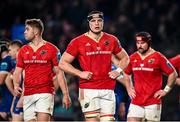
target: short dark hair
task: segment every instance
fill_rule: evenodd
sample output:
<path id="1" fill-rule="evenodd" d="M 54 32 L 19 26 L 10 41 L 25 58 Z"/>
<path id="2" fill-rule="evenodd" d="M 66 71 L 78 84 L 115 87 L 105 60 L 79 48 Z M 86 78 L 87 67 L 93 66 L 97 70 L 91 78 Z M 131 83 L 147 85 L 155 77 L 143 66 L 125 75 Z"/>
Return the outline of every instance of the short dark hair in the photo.
<path id="1" fill-rule="evenodd" d="M 104 19 L 104 15 L 103 12 L 99 11 L 92 11 L 88 14 L 87 19 L 89 21 L 94 17 L 91 15 L 95 14 L 99 14 L 99 17 L 103 19 Z"/>
<path id="2" fill-rule="evenodd" d="M 8 45 L 3 44 L 1 45 L 0 46 L 0 55 L 4 52 L 8 52 Z M 0 59 L 1 59 L 1 58 L 0 57 Z"/>
<path id="3" fill-rule="evenodd" d="M 19 47 L 20 49 L 23 45 L 23 43 L 19 40 L 15 39 L 17 40 L 15 40 L 11 42 L 10 42 L 9 46 L 14 46 L 14 45 Z"/>
<path id="4" fill-rule="evenodd" d="M 142 37 L 142 40 L 148 43 L 149 47 L 151 44 L 152 38 L 150 34 L 150 33 L 143 31 L 142 32 L 138 32 L 135 36 L 136 37 L 136 41 L 137 41 L 137 37 Z"/>
<path id="5" fill-rule="evenodd" d="M 3 44 L 8 45 L 10 45 L 8 44 L 12 41 L 9 39 L 4 37 L 0 39 L 0 45 L 5 45 Z"/>
<path id="6" fill-rule="evenodd" d="M 39 29 L 40 33 L 42 34 L 44 30 L 44 25 L 42 21 L 40 20 L 42 19 L 38 19 L 32 18 L 34 19 L 28 19 L 25 21 L 25 25 L 29 25 L 38 29 Z"/>

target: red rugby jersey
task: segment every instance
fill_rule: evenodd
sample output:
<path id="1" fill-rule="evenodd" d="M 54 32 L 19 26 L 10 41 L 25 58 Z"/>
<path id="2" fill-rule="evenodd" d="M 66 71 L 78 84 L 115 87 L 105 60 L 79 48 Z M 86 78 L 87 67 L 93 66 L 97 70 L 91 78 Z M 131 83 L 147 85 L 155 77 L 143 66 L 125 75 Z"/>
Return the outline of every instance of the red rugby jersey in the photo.
<path id="1" fill-rule="evenodd" d="M 115 85 L 115 80 L 111 79 L 108 74 L 111 70 L 111 58 L 112 54 L 116 54 L 120 52 L 122 49 L 118 39 L 110 34 L 104 33 L 103 34 L 99 40 L 99 42 L 97 42 L 91 38 L 86 34 L 83 34 L 76 38 L 71 41 L 66 50 L 66 52 L 75 57 L 78 57 L 79 62 L 81 67 L 83 71 L 89 71 L 93 73 L 92 77 L 90 80 L 80 79 L 80 88 L 99 89 L 114 89 Z"/>
<path id="2" fill-rule="evenodd" d="M 169 62 L 162 54 L 156 51 L 150 55 L 143 60 L 141 59 L 140 55 L 136 52 L 130 56 L 130 62 L 128 66 L 125 70 L 125 73 L 130 75 L 131 74 L 133 73 L 134 81 L 134 85 L 136 93 L 136 96 L 133 100 L 132 98 L 132 103 L 138 105 L 144 106 L 153 104 L 157 104 L 161 103 L 161 100 L 158 99 L 153 97 L 156 91 L 160 90 L 162 86 L 162 77 L 163 73 L 169 74 L 173 72 L 174 71 L 171 64 Z"/>
<path id="3" fill-rule="evenodd" d="M 180 54 L 170 59 L 169 60 L 173 66 L 174 66 L 178 73 L 179 78 L 180 76 Z"/>
<path id="4" fill-rule="evenodd" d="M 19 51 L 17 61 L 17 67 L 20 67 L 24 69 L 25 70 L 25 74 L 24 87 L 25 88 L 24 95 L 31 95 L 37 93 L 54 93 L 54 88 L 52 79 L 53 75 L 53 68 L 54 66 L 58 66 L 58 57 L 60 54 L 60 53 L 57 47 L 52 44 L 48 42 L 47 41 L 44 45 L 39 48 L 36 52 L 28 45 L 23 46 Z"/>

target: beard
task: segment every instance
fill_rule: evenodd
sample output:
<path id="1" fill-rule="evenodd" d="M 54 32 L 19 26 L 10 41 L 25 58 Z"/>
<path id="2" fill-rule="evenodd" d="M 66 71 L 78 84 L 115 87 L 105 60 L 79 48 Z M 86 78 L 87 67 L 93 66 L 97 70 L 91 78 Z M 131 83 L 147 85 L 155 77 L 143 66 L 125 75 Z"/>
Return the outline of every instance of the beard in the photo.
<path id="1" fill-rule="evenodd" d="M 149 48 L 148 49 L 138 48 L 138 52 L 142 54 L 145 54 L 147 52 Z"/>

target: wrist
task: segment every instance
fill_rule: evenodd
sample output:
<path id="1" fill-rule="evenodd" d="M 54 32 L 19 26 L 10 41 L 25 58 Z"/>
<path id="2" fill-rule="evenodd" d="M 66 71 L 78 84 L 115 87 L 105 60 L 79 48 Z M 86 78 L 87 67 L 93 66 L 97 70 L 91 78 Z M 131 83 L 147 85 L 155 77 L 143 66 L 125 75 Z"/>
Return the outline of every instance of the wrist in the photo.
<path id="1" fill-rule="evenodd" d="M 63 92 L 63 96 L 69 96 L 69 93 L 67 92 Z"/>
<path id="2" fill-rule="evenodd" d="M 16 83 L 15 81 L 14 86 L 15 87 L 19 87 L 19 83 Z"/>
<path id="3" fill-rule="evenodd" d="M 167 85 L 166 85 L 164 89 L 163 90 L 167 93 L 171 91 L 169 90 L 173 89 Z"/>
<path id="4" fill-rule="evenodd" d="M 121 73 L 123 71 L 122 68 L 119 67 L 115 70 L 119 73 Z"/>

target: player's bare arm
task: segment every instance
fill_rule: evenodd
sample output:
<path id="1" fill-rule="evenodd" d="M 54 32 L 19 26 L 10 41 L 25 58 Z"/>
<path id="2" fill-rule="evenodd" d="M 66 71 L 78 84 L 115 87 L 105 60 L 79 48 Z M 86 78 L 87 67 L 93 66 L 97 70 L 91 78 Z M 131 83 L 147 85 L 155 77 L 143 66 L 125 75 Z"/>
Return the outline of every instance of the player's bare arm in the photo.
<path id="1" fill-rule="evenodd" d="M 13 96 L 15 96 L 14 90 L 14 86 L 12 76 L 11 72 L 10 74 L 9 72 L 5 80 L 5 83 L 7 87 Z"/>
<path id="2" fill-rule="evenodd" d="M 122 51 L 115 55 L 119 58 L 119 61 L 120 59 L 119 66 L 122 70 L 127 67 L 127 66 L 129 63 L 129 57 L 125 50 L 123 48 Z"/>
<path id="3" fill-rule="evenodd" d="M 154 95 L 154 97 L 159 99 L 163 97 L 168 93 L 169 93 L 173 86 L 175 85 L 177 76 L 177 73 L 174 69 L 174 72 L 173 72 L 169 75 L 167 80 L 167 84 L 163 90 L 158 90 Z"/>
<path id="4" fill-rule="evenodd" d="M 119 64 L 116 59 L 115 61 L 115 57 L 112 57 L 111 61 L 112 60 L 114 60 L 115 64 L 118 64 L 119 69 L 118 67 L 116 70 L 109 72 L 109 77 L 113 78 L 111 79 L 116 79 L 119 75 L 123 73 L 123 69 L 126 68 L 129 62 L 129 56 L 128 55 L 124 49 L 122 49 L 122 51 L 117 54 L 116 55 L 116 56 L 119 60 Z"/>
<path id="5" fill-rule="evenodd" d="M 136 97 L 136 93 L 134 89 L 132 81 L 131 76 L 125 73 L 124 74 L 124 78 L 126 86 L 126 91 L 127 89 L 128 94 L 130 97 L 132 99 Z"/>
<path id="6" fill-rule="evenodd" d="M 62 70 L 71 74 L 79 77 L 83 79 L 90 79 L 92 77 L 92 73 L 88 71 L 81 71 L 78 69 L 72 66 L 71 63 L 71 62 L 76 58 L 68 53 L 64 52 L 59 63 L 59 66 Z"/>
<path id="7" fill-rule="evenodd" d="M 179 85 L 180 85 L 180 78 L 179 76 L 176 80 L 176 84 Z"/>
<path id="8" fill-rule="evenodd" d="M 7 72 L 1 72 L 0 75 L 0 85 L 4 84 L 4 82 L 8 74 Z"/>
<path id="9" fill-rule="evenodd" d="M 119 63 L 120 61 L 116 58 L 117 57 L 113 54 L 111 58 L 112 63 L 117 67 L 119 67 Z M 116 79 L 116 80 L 125 86 L 125 81 L 123 76 L 124 72 L 123 74 L 118 76 Z"/>
<path id="10" fill-rule="evenodd" d="M 57 77 L 57 80 L 63 94 L 63 107 L 65 104 L 66 109 L 68 109 L 71 105 L 71 99 L 70 98 L 68 89 L 66 79 L 64 75 L 64 72 L 61 70 L 60 69 L 58 66 L 55 66 L 54 69 L 55 72 Z"/>
<path id="11" fill-rule="evenodd" d="M 13 81 L 14 87 L 14 91 L 16 95 L 20 95 L 22 92 L 23 91 L 21 87 L 20 88 L 21 75 L 23 71 L 23 69 L 19 67 L 16 67 L 14 72 L 13 75 Z"/>

